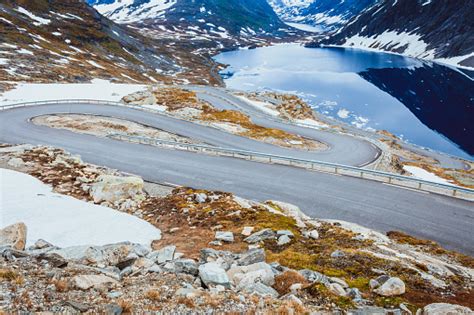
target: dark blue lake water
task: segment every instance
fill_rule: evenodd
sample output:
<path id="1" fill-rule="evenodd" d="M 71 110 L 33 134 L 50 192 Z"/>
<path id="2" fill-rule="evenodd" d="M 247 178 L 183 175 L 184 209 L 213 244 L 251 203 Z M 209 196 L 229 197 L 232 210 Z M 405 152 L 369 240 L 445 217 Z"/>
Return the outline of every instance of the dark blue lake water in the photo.
<path id="1" fill-rule="evenodd" d="M 230 65 L 223 73 L 228 87 L 250 91 L 272 90 L 297 94 L 310 103 L 316 111 L 348 123 L 360 128 L 371 129 L 385 129 L 412 143 L 464 158 L 474 159 L 474 81 L 469 75 L 456 69 L 433 63 L 396 55 L 341 48 L 305 48 L 298 45 L 290 44 L 247 50 L 241 50 L 226 52 L 215 57 L 216 61 Z"/>

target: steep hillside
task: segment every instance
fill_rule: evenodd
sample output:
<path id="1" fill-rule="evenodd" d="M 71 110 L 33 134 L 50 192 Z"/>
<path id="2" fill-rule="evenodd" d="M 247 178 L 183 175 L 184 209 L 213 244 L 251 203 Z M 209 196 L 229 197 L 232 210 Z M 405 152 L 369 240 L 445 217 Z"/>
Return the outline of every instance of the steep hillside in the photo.
<path id="1" fill-rule="evenodd" d="M 183 79 L 203 83 L 214 83 L 218 82 L 210 74 L 211 64 L 205 64 L 201 57 L 194 55 L 178 46 L 170 45 L 166 42 L 154 41 L 125 26 L 118 25 L 104 17 L 81 0 L 5 0 L 0 3 L 0 81 L 75 81 L 86 81 L 92 78 L 101 78 L 117 81 L 141 82 L 170 81 L 182 82 Z"/>
<path id="2" fill-rule="evenodd" d="M 125 1 L 111 0 L 87 0 L 92 5 L 102 14 L 119 23 L 138 23 L 150 25 L 172 25 L 179 28 L 184 28 L 192 26 L 205 30 L 211 33 L 228 33 L 234 35 L 278 33 L 280 28 L 285 26 L 265 0 L 148 0 L 129 0 Z"/>
<path id="3" fill-rule="evenodd" d="M 352 19 L 336 33 L 322 43 L 374 49 L 394 52 L 410 56 L 432 60 L 437 59 L 449 63 L 462 66 L 474 67 L 474 23 L 474 1 L 468 0 L 453 1 L 439 0 L 382 0 L 376 4 Z"/>
<path id="4" fill-rule="evenodd" d="M 377 0 L 290 0 L 269 0 L 270 3 L 283 20 L 313 25 L 321 25 L 331 27 L 338 27 L 346 23 L 351 18 L 357 15 L 362 11 L 373 5 Z"/>

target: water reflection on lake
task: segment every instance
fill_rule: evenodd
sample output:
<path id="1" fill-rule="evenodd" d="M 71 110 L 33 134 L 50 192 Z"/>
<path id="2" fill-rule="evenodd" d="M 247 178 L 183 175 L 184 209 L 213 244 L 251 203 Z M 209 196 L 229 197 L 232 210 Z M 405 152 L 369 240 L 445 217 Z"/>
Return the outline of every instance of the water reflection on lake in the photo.
<path id="1" fill-rule="evenodd" d="M 214 58 L 218 61 L 231 66 L 222 72 L 229 75 L 225 83 L 231 88 L 246 90 L 274 90 L 295 93 L 307 100 L 315 110 L 361 128 L 385 129 L 413 143 L 440 151 L 474 160 L 474 81 L 465 73 L 437 64 L 396 55 L 341 48 L 307 48 L 292 44 L 246 50 L 240 50 L 222 53 Z"/>

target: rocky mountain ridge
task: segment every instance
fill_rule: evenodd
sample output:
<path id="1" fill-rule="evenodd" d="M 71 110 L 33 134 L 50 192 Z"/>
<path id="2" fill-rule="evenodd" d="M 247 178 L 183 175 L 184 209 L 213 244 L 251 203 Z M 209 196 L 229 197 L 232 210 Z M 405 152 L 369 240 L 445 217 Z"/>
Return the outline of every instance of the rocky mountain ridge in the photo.
<path id="1" fill-rule="evenodd" d="M 472 22 L 474 18 L 474 1 L 449 1 L 439 0 L 423 1 L 399 0 L 395 1 L 383 0 L 370 7 L 351 19 L 327 39 L 308 45 L 312 47 L 321 44 L 333 44 L 351 47 L 393 52 L 413 57 L 431 60 L 436 60 L 457 66 L 474 67 L 474 26 Z"/>

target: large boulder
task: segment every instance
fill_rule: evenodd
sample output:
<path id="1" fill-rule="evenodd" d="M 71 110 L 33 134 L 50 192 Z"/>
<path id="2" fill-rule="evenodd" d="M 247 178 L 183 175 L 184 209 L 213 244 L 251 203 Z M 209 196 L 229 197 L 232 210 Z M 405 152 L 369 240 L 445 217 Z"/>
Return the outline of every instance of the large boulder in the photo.
<path id="1" fill-rule="evenodd" d="M 10 246 L 14 249 L 19 250 L 24 250 L 25 248 L 27 233 L 27 228 L 25 224 L 20 222 L 8 226 L 0 230 L 0 246 Z"/>
<path id="2" fill-rule="evenodd" d="M 470 308 L 458 305 L 446 303 L 434 303 L 432 304 L 426 305 L 423 310 L 423 315 L 457 315 L 466 314 L 473 315 L 474 313 Z"/>
<path id="3" fill-rule="evenodd" d="M 405 284 L 400 278 L 396 277 L 392 277 L 385 281 L 381 286 L 374 290 L 374 292 L 380 295 L 385 296 L 392 296 L 401 295 L 405 293 Z"/>
<path id="4" fill-rule="evenodd" d="M 262 283 L 268 286 L 272 286 L 275 282 L 273 270 L 272 270 L 271 266 L 264 262 L 260 262 L 246 266 L 240 266 L 234 267 L 227 271 L 227 274 L 231 280 L 237 287 L 238 290 L 241 290 L 246 287 L 256 283 Z"/>
<path id="5" fill-rule="evenodd" d="M 107 289 L 119 283 L 114 279 L 110 277 L 103 275 L 76 275 L 72 279 L 73 286 L 79 289 L 83 290 L 87 290 L 91 288 L 100 289 Z"/>
<path id="6" fill-rule="evenodd" d="M 270 239 L 274 239 L 276 236 L 275 232 L 271 229 L 267 228 L 254 233 L 244 239 L 245 242 L 250 243 L 258 243 L 265 240 Z"/>
<path id="7" fill-rule="evenodd" d="M 130 176 L 126 177 L 122 177 L 109 175 L 102 175 L 97 178 L 97 182 L 92 185 L 90 193 L 95 203 L 99 203 L 104 201 L 112 203 L 117 201 L 131 198 L 134 199 L 138 195 L 143 195 L 144 181 L 139 177 Z"/>
<path id="8" fill-rule="evenodd" d="M 225 287 L 230 287 L 230 281 L 227 275 L 225 270 L 218 264 L 214 262 L 210 262 L 199 266 L 199 275 L 202 281 L 206 286 L 215 285 L 221 285 Z"/>

